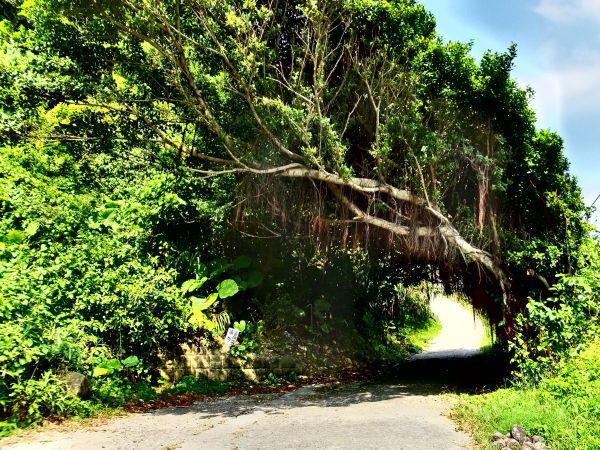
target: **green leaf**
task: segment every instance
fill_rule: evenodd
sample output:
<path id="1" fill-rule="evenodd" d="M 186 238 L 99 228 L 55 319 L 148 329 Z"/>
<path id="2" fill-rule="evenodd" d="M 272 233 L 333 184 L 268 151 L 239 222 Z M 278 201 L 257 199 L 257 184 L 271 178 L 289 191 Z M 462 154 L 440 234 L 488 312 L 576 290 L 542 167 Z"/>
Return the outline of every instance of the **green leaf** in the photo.
<path id="1" fill-rule="evenodd" d="M 233 326 L 235 330 L 236 329 L 241 333 L 243 333 L 245 330 L 247 325 L 245 320 L 242 320 L 238 322 L 236 321 Z"/>
<path id="2" fill-rule="evenodd" d="M 249 257 L 244 255 L 239 257 L 234 260 L 232 266 L 235 270 L 239 270 L 247 268 L 252 264 L 252 259 Z"/>
<path id="3" fill-rule="evenodd" d="M 206 302 L 206 298 L 190 297 L 192 310 L 193 312 L 207 310 L 208 306 Z"/>
<path id="4" fill-rule="evenodd" d="M 38 231 L 40 226 L 39 222 L 31 222 L 25 229 L 25 234 L 30 237 L 34 236 L 37 232 Z"/>
<path id="5" fill-rule="evenodd" d="M 101 367 L 97 366 L 99 367 L 94 367 L 92 376 L 95 378 L 107 375 L 113 372 L 104 367 Z"/>
<path id="6" fill-rule="evenodd" d="M 262 283 L 264 279 L 264 275 L 260 272 L 255 270 L 250 270 L 245 276 L 245 277 L 244 281 L 247 288 L 254 288 L 258 286 Z"/>
<path id="7" fill-rule="evenodd" d="M 218 293 L 213 293 L 205 298 L 191 297 L 192 305 L 192 311 L 203 311 L 207 309 L 213 305 L 219 298 Z"/>
<path id="8" fill-rule="evenodd" d="M 123 366 L 119 360 L 115 359 L 111 359 L 99 365 L 99 367 L 103 367 L 108 369 L 111 370 L 119 371 L 123 369 Z"/>
<path id="9" fill-rule="evenodd" d="M 203 284 L 209 279 L 206 277 L 204 277 L 200 279 L 191 279 L 184 282 L 181 287 L 181 291 L 184 293 L 190 293 L 198 289 L 203 286 Z"/>
<path id="10" fill-rule="evenodd" d="M 25 233 L 19 230 L 10 230 L 4 237 L 4 239 L 0 239 L 0 240 L 4 240 L 5 242 L 15 244 L 19 244 L 24 241 L 26 236 Z"/>
<path id="11" fill-rule="evenodd" d="M 122 361 L 122 365 L 127 368 L 129 368 L 137 366 L 140 362 L 139 358 L 137 356 L 133 355 L 128 357 Z"/>
<path id="12" fill-rule="evenodd" d="M 206 299 L 206 303 L 209 307 L 213 305 L 218 299 L 219 298 L 219 294 L 215 292 L 216 293 L 211 293 Z"/>
<path id="13" fill-rule="evenodd" d="M 223 299 L 230 297 L 234 295 L 239 291 L 239 287 L 235 281 L 231 279 L 226 279 L 221 282 L 218 287 L 218 293 L 219 297 Z"/>
<path id="14" fill-rule="evenodd" d="M 181 285 L 181 291 L 184 293 L 188 293 L 193 291 L 197 288 L 195 286 L 197 282 L 197 280 L 195 279 L 190 279 L 186 281 Z"/>

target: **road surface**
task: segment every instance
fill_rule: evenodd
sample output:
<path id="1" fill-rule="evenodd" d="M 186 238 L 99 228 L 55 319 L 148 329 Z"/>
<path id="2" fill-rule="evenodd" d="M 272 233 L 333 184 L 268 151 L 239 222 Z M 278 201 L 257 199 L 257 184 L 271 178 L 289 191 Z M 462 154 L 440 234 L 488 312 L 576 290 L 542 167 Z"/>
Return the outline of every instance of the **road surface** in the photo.
<path id="1" fill-rule="evenodd" d="M 491 366 L 478 360 L 477 350 L 482 340 L 483 327 L 473 319 L 472 313 L 461 306 L 442 298 L 437 298 L 432 305 L 442 324 L 442 330 L 428 350 L 414 360 L 392 368 L 381 379 L 343 384 L 305 386 L 289 393 L 213 398 L 187 407 L 163 409 L 148 413 L 139 413 L 109 420 L 99 425 L 65 429 L 44 430 L 0 442 L 0 447 L 12 450 L 45 450 L 146 449 L 150 450 L 199 449 L 354 449 L 387 448 L 413 450 L 449 450 L 470 448 L 469 435 L 458 430 L 446 413 L 452 405 L 449 397 L 439 394 L 474 380 L 464 374 L 474 375 L 482 367 Z"/>

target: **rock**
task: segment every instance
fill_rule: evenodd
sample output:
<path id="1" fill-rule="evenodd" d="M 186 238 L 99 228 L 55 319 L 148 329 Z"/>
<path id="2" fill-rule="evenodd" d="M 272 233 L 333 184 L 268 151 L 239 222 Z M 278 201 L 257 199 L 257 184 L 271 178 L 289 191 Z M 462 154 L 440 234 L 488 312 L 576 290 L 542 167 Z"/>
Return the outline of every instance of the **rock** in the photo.
<path id="1" fill-rule="evenodd" d="M 503 450 L 508 449 L 512 450 L 516 449 L 521 450 L 548 450 L 547 446 L 543 443 L 544 439 L 540 436 L 535 436 L 529 437 L 523 427 L 517 424 L 513 424 L 509 433 L 505 435 L 499 432 L 496 432 L 492 435 L 493 447 Z"/>
<path id="2" fill-rule="evenodd" d="M 496 440 L 493 444 L 494 447 L 500 449 L 508 448 L 512 450 L 516 449 L 520 449 L 521 445 L 515 439 L 511 438 L 502 437 L 501 439 Z"/>
<path id="3" fill-rule="evenodd" d="M 499 432 L 495 432 L 492 436 L 492 439 L 495 440 L 500 440 L 505 438 L 506 436 L 503 434 Z"/>
<path id="4" fill-rule="evenodd" d="M 506 440 L 506 446 L 512 448 L 519 448 L 521 447 L 521 443 L 515 439 L 513 438 L 511 438 Z"/>
<path id="5" fill-rule="evenodd" d="M 88 398 L 90 396 L 92 389 L 91 383 L 89 381 L 86 376 L 80 373 L 70 371 L 65 375 L 64 380 L 66 384 L 68 391 L 82 399 Z"/>
<path id="6" fill-rule="evenodd" d="M 510 433 L 512 437 L 513 438 L 518 441 L 519 445 L 520 444 L 524 443 L 527 437 L 527 434 L 522 426 L 515 424 L 511 426 L 511 428 Z"/>
<path id="7" fill-rule="evenodd" d="M 506 438 L 504 437 L 501 439 L 499 439 L 492 443 L 495 448 L 501 449 L 505 448 L 507 445 Z"/>

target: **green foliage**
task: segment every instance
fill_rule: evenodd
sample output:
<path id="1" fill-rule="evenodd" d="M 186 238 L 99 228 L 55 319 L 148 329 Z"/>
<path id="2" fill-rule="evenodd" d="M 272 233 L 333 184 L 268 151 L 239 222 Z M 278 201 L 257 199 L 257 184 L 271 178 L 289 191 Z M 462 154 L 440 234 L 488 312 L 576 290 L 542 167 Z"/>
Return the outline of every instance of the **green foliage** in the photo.
<path id="1" fill-rule="evenodd" d="M 538 378 L 555 365 L 561 357 L 577 351 L 579 347 L 598 335 L 600 324 L 600 244 L 597 240 L 587 239 L 579 251 L 578 271 L 570 275 L 559 275 L 559 280 L 552 288 L 552 297 L 545 301 L 528 300 L 526 314 L 517 315 L 518 332 L 511 344 L 519 368 L 517 375 Z"/>
<path id="2" fill-rule="evenodd" d="M 65 393 L 64 383 L 51 371 L 47 371 L 40 377 L 36 379 L 30 379 L 12 386 L 9 396 L 13 409 L 19 413 L 5 423 L 0 422 L 0 436 L 5 432 L 9 432 L 12 426 L 32 424 L 43 420 L 48 417 L 62 417 L 74 414 L 81 414 L 86 412 L 87 408 L 77 397 Z"/>
<path id="3" fill-rule="evenodd" d="M 190 296 L 191 306 L 191 316 L 188 321 L 194 327 L 208 331 L 215 335 L 221 335 L 229 324 L 230 320 L 225 301 L 241 292 L 258 287 L 263 280 L 263 276 L 255 267 L 254 261 L 249 256 L 241 256 L 232 262 L 227 261 L 224 257 L 211 261 L 207 267 L 197 258 L 195 269 L 196 278 L 185 281 L 180 287 L 183 294 L 192 293 L 202 288 L 207 283 L 213 286 L 213 290 L 204 297 Z M 221 279 L 225 276 L 232 276 L 233 278 Z"/>
<path id="4" fill-rule="evenodd" d="M 576 357 L 562 365 L 559 371 L 545 371 L 537 384 L 521 384 L 486 394 L 474 396 L 463 396 L 454 414 L 472 429 L 477 440 L 482 445 L 490 445 L 490 435 L 496 431 L 507 431 L 513 423 L 521 423 L 530 434 L 538 434 L 545 437 L 550 448 L 560 450 L 569 450 L 573 449 L 590 450 L 600 448 L 600 425 L 597 418 L 600 408 L 600 345 L 597 341 Z"/>
<path id="5" fill-rule="evenodd" d="M 433 318 L 429 318 L 425 323 L 420 325 L 419 329 L 413 329 L 403 330 L 403 334 L 409 345 L 409 351 L 412 353 L 417 353 L 425 349 L 429 344 L 441 331 L 442 327 L 440 323 Z"/>
<path id="6" fill-rule="evenodd" d="M 486 55 L 476 64 L 466 44 L 444 44 L 435 34 L 435 19 L 413 0 L 348 0 L 317 3 L 305 1 L 272 3 L 223 1 L 213 4 L 168 0 L 138 4 L 123 1 L 11 0 L 0 22 L 0 265 L 0 416 L 16 422 L 34 421 L 69 407 L 36 406 L 30 386 L 43 385 L 60 405 L 54 374 L 75 369 L 93 376 L 98 399 L 120 405 L 146 379 L 159 351 L 192 337 L 207 344 L 236 318 L 243 340 L 230 351 L 241 355 L 255 348 L 265 325 L 270 332 L 292 331 L 314 339 L 332 339 L 340 330 L 379 354 L 404 345 L 407 334 L 430 326 L 426 280 L 435 279 L 430 263 L 450 272 L 474 273 L 463 252 L 446 247 L 459 238 L 427 239 L 427 230 L 455 226 L 462 238 L 490 254 L 511 277 L 514 289 L 506 335 L 516 334 L 511 345 L 523 372 L 538 372 L 597 328 L 598 252 L 586 243 L 585 209 L 577 183 L 569 174 L 562 141 L 555 133 L 535 130 L 535 117 L 528 105 L 530 94 L 510 78 L 517 47 Z M 242 244 L 226 233 L 235 204 L 238 222 L 249 223 L 260 217 L 260 201 L 290 224 L 290 217 L 327 222 L 323 235 L 361 222 L 323 194 L 316 203 L 302 191 L 300 204 L 288 201 L 296 188 L 270 178 L 262 184 L 241 175 L 288 164 L 346 180 L 355 174 L 406 191 L 412 200 L 399 201 L 382 191 L 372 196 L 363 188 L 349 197 L 371 217 L 411 230 L 424 229 L 424 237 L 390 236 L 388 257 L 339 247 L 330 242 L 311 246 L 290 241 L 287 227 L 265 253 L 241 251 Z M 327 187 L 318 180 L 315 192 L 327 194 Z"/>
<path id="7" fill-rule="evenodd" d="M 232 382 L 219 382 L 200 379 L 190 376 L 184 376 L 179 382 L 165 391 L 166 394 L 184 394 L 188 393 L 201 394 L 223 394 L 229 390 L 232 385 Z"/>
<path id="8" fill-rule="evenodd" d="M 229 351 L 232 356 L 244 360 L 246 359 L 248 354 L 256 352 L 259 347 L 259 343 L 264 337 L 265 329 L 265 325 L 263 321 L 259 321 L 256 323 L 252 323 L 243 320 L 234 322 L 233 327 L 239 331 L 238 343 L 232 346 Z"/>
<path id="9" fill-rule="evenodd" d="M 170 347 L 193 332 L 188 322 L 191 306 L 178 288 L 180 276 L 174 265 L 166 265 L 164 261 L 174 261 L 180 236 L 171 239 L 164 233 L 191 217 L 201 217 L 203 210 L 190 207 L 176 192 L 185 195 L 189 185 L 183 176 L 157 170 L 140 174 L 135 164 L 105 155 L 93 163 L 80 164 L 62 147 L 22 146 L 0 148 L 0 300 L 0 416 L 14 423 L 26 424 L 38 421 L 45 415 L 86 414 L 89 409 L 70 399 L 63 384 L 52 374 L 74 369 L 92 376 L 97 399 L 113 404 L 122 404 L 134 391 L 133 385 L 150 374 L 146 368 L 153 364 L 160 348 Z M 106 174 L 90 186 L 85 181 L 90 169 L 98 169 L 101 164 Z M 36 393 L 36 387 L 45 389 L 45 393 Z"/>

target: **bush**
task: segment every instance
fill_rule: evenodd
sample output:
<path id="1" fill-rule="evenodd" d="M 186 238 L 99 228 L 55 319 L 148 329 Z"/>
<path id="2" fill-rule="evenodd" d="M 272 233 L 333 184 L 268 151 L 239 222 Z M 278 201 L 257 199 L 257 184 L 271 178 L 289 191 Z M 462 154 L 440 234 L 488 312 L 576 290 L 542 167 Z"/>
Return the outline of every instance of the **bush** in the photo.
<path id="1" fill-rule="evenodd" d="M 71 158 L 66 148 L 25 146 L 0 149 L 0 418 L 14 423 L 29 424 L 48 416 L 62 416 L 87 410 L 66 392 L 58 374 L 72 369 L 91 376 L 101 360 L 123 360 L 129 355 L 139 358 L 141 367 L 152 367 L 160 350 L 180 343 L 193 331 L 188 319 L 191 313 L 190 303 L 179 287 L 191 269 L 174 266 L 179 247 L 190 235 L 170 236 L 169 232 L 181 223 L 205 213 L 179 196 L 189 192 L 190 181 L 185 176 L 158 170 L 139 172 L 134 163 L 105 156 L 100 159 L 106 177 L 96 177 L 96 184 L 87 184 L 83 165 Z M 121 405 L 132 392 L 132 386 L 152 374 L 142 370 L 137 373 L 121 373 L 114 376 L 92 378 L 96 393 L 94 400 Z"/>
<path id="2" fill-rule="evenodd" d="M 522 383 L 513 387 L 478 396 L 463 396 L 460 403 L 455 410 L 455 414 L 471 429 L 475 430 L 475 438 L 483 445 L 489 444 L 492 433 L 496 431 L 506 432 L 513 423 L 520 423 L 529 433 L 545 436 L 550 448 L 558 450 L 587 449 L 591 450 L 600 448 L 600 424 L 598 417 L 600 410 L 600 342 L 596 341 L 576 357 L 565 363 L 557 373 L 548 372 L 540 377 L 539 384 Z"/>
<path id="3" fill-rule="evenodd" d="M 526 307 L 526 313 L 517 316 L 518 331 L 510 346 L 514 353 L 514 360 L 517 364 L 517 376 L 538 379 L 548 370 L 555 366 L 562 357 L 578 351 L 580 347 L 598 334 L 600 323 L 600 242 L 589 238 L 583 243 L 579 256 L 579 270 L 570 275 L 560 275 L 559 280 L 552 288 L 552 297 L 545 301 L 530 299 Z"/>

